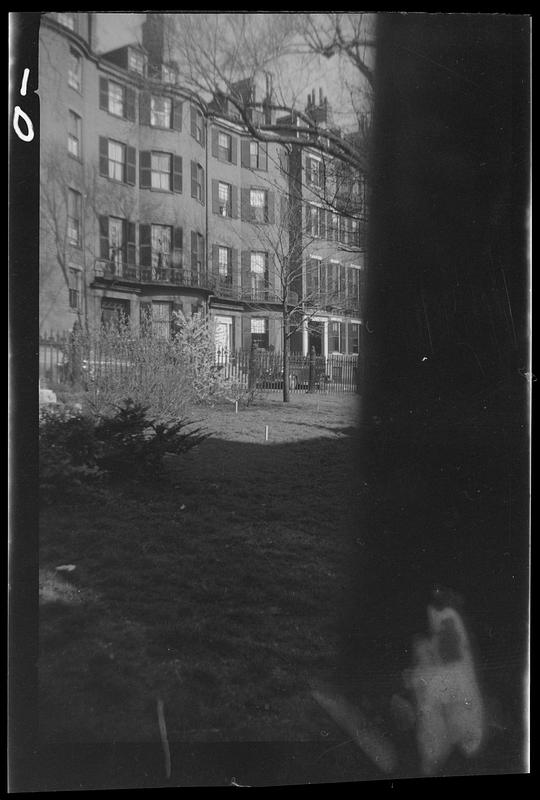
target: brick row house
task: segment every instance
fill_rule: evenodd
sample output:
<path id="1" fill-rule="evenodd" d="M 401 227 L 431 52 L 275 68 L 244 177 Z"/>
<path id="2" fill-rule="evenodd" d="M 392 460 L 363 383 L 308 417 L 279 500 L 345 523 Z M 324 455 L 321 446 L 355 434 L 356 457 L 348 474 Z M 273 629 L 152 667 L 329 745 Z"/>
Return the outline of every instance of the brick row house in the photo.
<path id="1" fill-rule="evenodd" d="M 298 258 L 296 285 L 287 287 L 287 303 L 297 304 L 306 317 L 292 340 L 292 351 L 307 353 L 312 344 L 321 354 L 358 352 L 364 260 L 357 227 L 363 223 L 326 206 L 318 190 L 324 178 L 321 156 L 300 146 L 284 147 L 279 140 L 264 142 L 249 137 L 247 129 L 219 95 L 207 102 L 184 88 L 175 63 L 163 61 L 162 15 L 149 13 L 142 27 L 142 45 L 132 44 L 101 54 L 94 52 L 93 13 L 44 13 L 40 33 L 41 146 L 40 329 L 71 329 L 76 319 L 91 325 L 123 318 L 160 336 L 170 336 L 176 311 L 188 316 L 204 309 L 215 321 L 216 345 L 231 350 L 257 345 L 269 349 L 282 349 L 283 268 Z M 326 100 L 317 107 L 310 95 L 309 112 L 329 115 Z"/>

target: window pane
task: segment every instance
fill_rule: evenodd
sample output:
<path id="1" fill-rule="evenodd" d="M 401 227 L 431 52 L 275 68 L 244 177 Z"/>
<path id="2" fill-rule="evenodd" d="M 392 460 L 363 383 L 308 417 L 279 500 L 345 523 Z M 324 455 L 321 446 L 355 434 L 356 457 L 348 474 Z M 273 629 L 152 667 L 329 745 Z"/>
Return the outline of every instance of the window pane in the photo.
<path id="1" fill-rule="evenodd" d="M 144 74 L 144 70 L 145 60 L 143 54 L 135 50 L 130 49 L 128 63 L 129 69 L 137 72 L 142 75 Z"/>
<path id="2" fill-rule="evenodd" d="M 171 248 L 171 230 L 170 226 L 152 225 L 151 230 L 152 254 L 152 266 L 157 268 L 169 266 L 169 259 Z"/>
<path id="3" fill-rule="evenodd" d="M 125 148 L 125 146 L 120 143 L 114 142 L 109 140 L 108 145 L 109 167 L 109 178 L 120 181 L 124 180 Z"/>
<path id="4" fill-rule="evenodd" d="M 160 97 L 152 95 L 151 98 L 151 125 L 156 127 L 171 128 L 171 114 L 172 104 L 170 98 Z"/>
<path id="5" fill-rule="evenodd" d="M 256 318 L 251 320 L 251 333 L 266 333 L 266 324 L 267 320 L 263 318 Z"/>
<path id="6" fill-rule="evenodd" d="M 250 190 L 250 204 L 254 207 L 265 207 L 265 199 L 266 192 L 263 190 Z"/>
<path id="7" fill-rule="evenodd" d="M 171 190 L 171 154 L 155 153 L 151 153 L 151 187 L 156 189 Z"/>
<path id="8" fill-rule="evenodd" d="M 124 92 L 122 86 L 111 81 L 109 81 L 109 112 L 119 116 L 123 116 L 124 102 Z"/>
<path id="9" fill-rule="evenodd" d="M 68 85 L 80 91 L 81 85 L 81 57 L 74 51 L 70 49 L 70 55 L 68 67 Z"/>
<path id="10" fill-rule="evenodd" d="M 259 274 L 264 276 L 265 266 L 265 254 L 258 252 L 251 252 L 251 272 Z"/>

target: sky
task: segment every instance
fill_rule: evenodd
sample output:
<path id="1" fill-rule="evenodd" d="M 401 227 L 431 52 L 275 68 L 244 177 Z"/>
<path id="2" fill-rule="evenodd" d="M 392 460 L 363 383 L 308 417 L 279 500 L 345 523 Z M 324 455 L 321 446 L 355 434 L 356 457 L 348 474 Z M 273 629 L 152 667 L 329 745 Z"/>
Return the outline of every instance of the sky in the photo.
<path id="1" fill-rule="evenodd" d="M 350 86 L 358 86 L 358 74 L 346 59 L 337 57 L 326 59 L 311 57 L 307 67 L 300 57 L 290 56 L 285 63 L 282 62 L 280 85 L 284 95 L 290 103 L 293 97 L 298 98 L 296 102 L 302 110 L 305 106 L 308 93 L 315 89 L 318 104 L 319 92 L 320 88 L 332 106 L 335 124 L 347 130 L 355 127 L 356 120 L 351 104 Z M 110 13 L 96 13 L 95 46 L 96 52 L 105 52 L 135 41 L 141 41 L 141 25 L 146 15 L 142 13 Z"/>

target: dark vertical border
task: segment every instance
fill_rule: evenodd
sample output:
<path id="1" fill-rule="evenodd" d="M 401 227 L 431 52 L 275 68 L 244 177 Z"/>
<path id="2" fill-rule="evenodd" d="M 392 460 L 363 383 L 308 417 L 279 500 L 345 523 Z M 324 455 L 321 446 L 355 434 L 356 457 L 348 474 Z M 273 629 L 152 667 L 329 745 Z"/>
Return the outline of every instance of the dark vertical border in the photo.
<path id="1" fill-rule="evenodd" d="M 10 792 L 23 790 L 32 773 L 31 758 L 36 742 L 37 676 L 37 472 L 38 341 L 39 237 L 39 147 L 40 113 L 38 95 L 38 44 L 40 12 L 11 12 L 9 18 L 10 84 L 9 179 L 8 233 L 9 237 L 9 331 L 10 375 L 9 421 L 10 431 L 8 472 L 10 495 L 9 518 L 8 635 L 8 788 Z M 14 110 L 18 104 L 33 123 L 34 139 L 28 142 L 21 140 L 13 128 Z M 26 96 L 19 94 L 25 68 L 29 69 Z"/>

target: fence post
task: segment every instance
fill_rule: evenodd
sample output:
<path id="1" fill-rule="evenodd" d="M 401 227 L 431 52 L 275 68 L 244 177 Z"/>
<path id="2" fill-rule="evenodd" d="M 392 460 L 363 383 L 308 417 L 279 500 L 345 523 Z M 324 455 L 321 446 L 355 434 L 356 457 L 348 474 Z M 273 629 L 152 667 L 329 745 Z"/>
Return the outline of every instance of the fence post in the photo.
<path id="1" fill-rule="evenodd" d="M 309 366 L 308 389 L 308 393 L 313 393 L 315 389 L 316 355 L 315 347 L 313 345 L 310 350 L 309 361 Z"/>
<path id="2" fill-rule="evenodd" d="M 251 347 L 249 354 L 248 371 L 248 390 L 254 389 L 256 384 L 257 379 L 256 370 L 256 352 L 257 346 L 255 342 L 252 342 Z"/>

